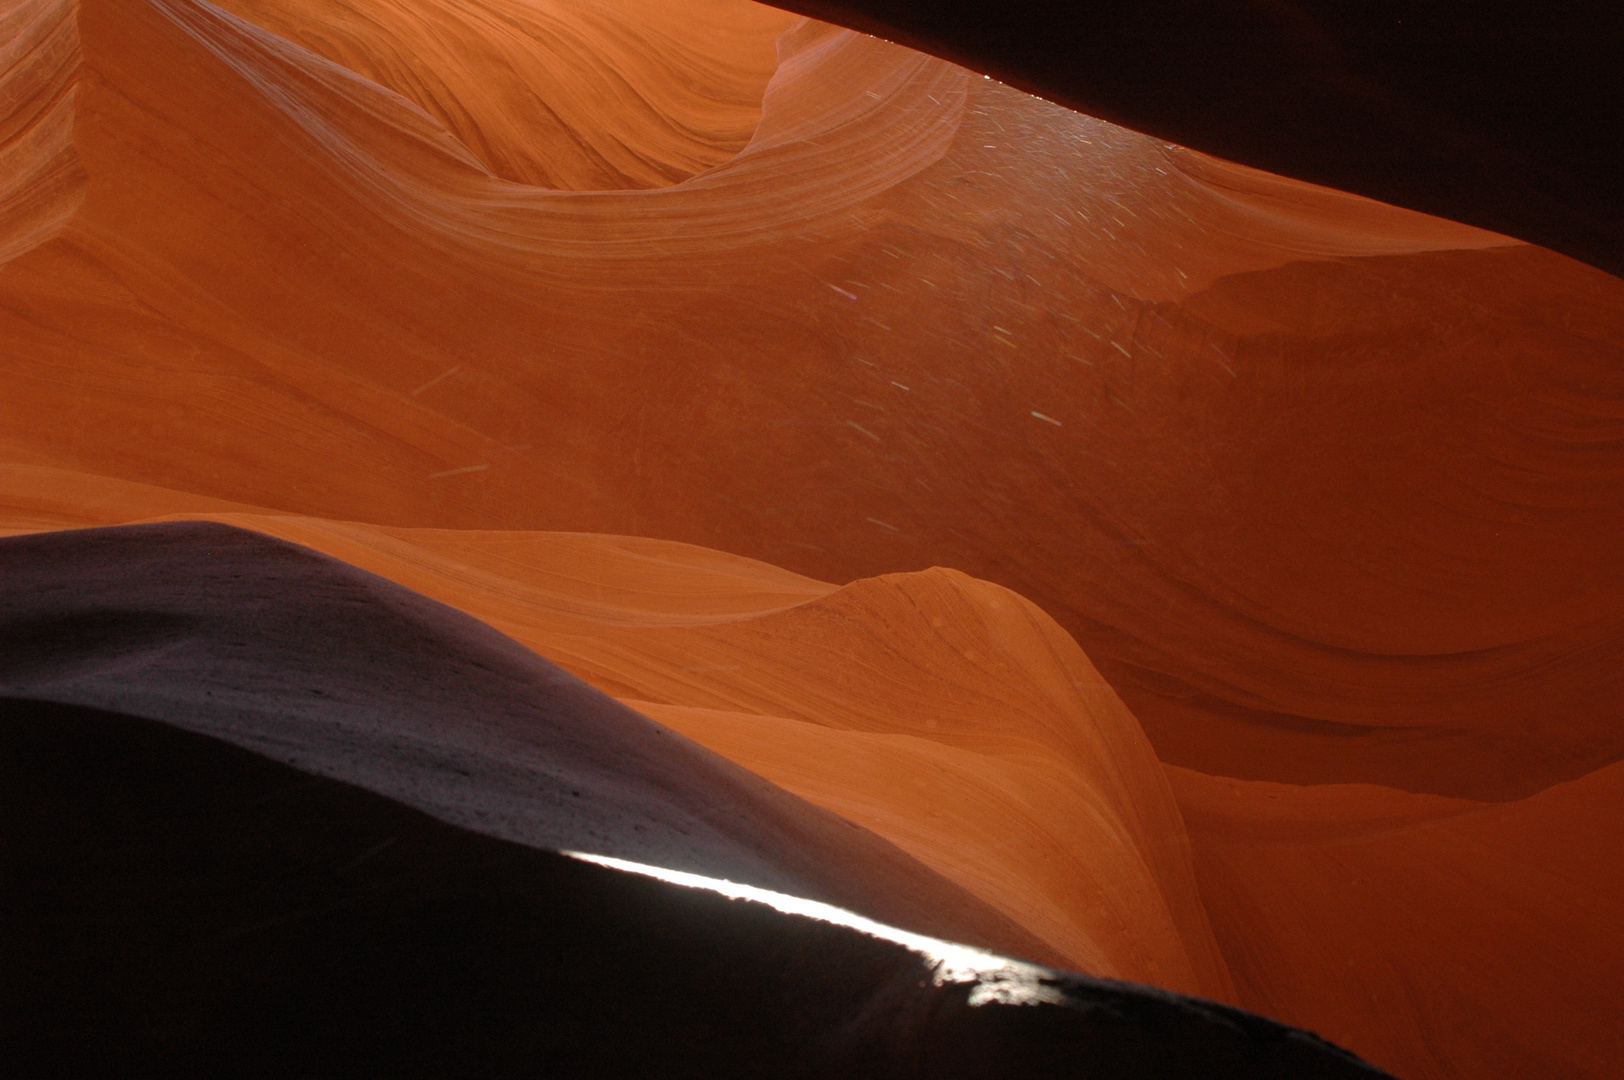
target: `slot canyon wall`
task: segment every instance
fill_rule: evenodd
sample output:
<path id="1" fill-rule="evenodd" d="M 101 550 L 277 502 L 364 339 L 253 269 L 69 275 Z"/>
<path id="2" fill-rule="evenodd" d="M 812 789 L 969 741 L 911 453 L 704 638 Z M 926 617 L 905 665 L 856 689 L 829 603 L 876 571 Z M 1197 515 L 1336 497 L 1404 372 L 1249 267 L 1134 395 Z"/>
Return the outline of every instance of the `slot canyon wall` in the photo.
<path id="1" fill-rule="evenodd" d="M 1330 78 L 1268 137 L 1207 121 L 1231 99 L 1140 98 L 1126 75 L 1072 83 L 1003 39 L 911 22 L 880 4 L 806 10 L 925 47 L 1155 134 L 1140 134 L 899 44 L 740 0 L 226 0 L 9 0 L 0 20 L 0 524 L 6 534 L 204 518 L 305 545 L 468 613 L 643 715 L 892 845 L 948 894 L 986 905 L 961 936 L 1062 967 L 1227 1002 L 1310 1029 L 1401 1077 L 1607 1076 L 1624 1056 L 1624 868 L 1624 363 L 1624 282 L 1597 151 L 1559 169 L 1588 112 L 1497 158 L 1482 124 L 1429 134 L 1479 107 L 1469 95 L 1403 116 L 1407 141 L 1376 154 L 1374 108 L 1332 155 L 1319 102 L 1371 96 Z M 1275 176 L 1183 144 L 1305 176 Z M 110 704 L 29 685 L 79 708 Z"/>

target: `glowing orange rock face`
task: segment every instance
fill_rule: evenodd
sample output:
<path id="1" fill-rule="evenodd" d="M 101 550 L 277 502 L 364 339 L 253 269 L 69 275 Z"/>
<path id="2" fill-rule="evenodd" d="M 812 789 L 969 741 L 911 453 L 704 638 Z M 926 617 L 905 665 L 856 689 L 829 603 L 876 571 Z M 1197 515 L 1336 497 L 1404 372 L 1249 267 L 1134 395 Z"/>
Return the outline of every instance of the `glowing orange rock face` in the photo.
<path id="1" fill-rule="evenodd" d="M 501 0 L 452 6 L 410 1 L 231 0 L 225 10 L 386 87 L 424 109 L 496 176 L 527 185 L 573 190 L 637 189 L 667 186 L 725 162 L 747 146 L 760 120 L 762 95 L 776 67 L 774 40 L 797 17 L 762 5 L 710 0 L 665 4 L 554 0 L 544 6 Z"/>
<path id="2" fill-rule="evenodd" d="M 881 834 L 1018 921 L 1067 965 L 1232 1000 L 1313 1027 L 1406 1076 L 1594 1075 L 1618 1057 L 1619 889 L 1608 875 L 1623 672 L 1624 282 L 1506 238 L 1228 165 L 1083 117 L 893 45 L 741 3 L 561 4 L 138 0 L 6 7 L 5 100 L 21 102 L 0 137 L 0 524 L 15 531 L 205 513 L 307 543 L 468 610 L 670 726 Z M 1560 886 L 1537 897 L 1493 884 L 1541 857 Z M 1507 986 L 1544 985 L 1550 1005 L 1514 1013 Z"/>
<path id="3" fill-rule="evenodd" d="M 79 64 L 77 27 L 70 6 L 51 0 L 34 0 L 0 6 L 0 91 L 8 111 L 0 128 L 0 264 L 51 236 L 77 207 L 84 193 L 85 177 L 73 149 L 74 84 Z"/>
<path id="4" fill-rule="evenodd" d="M 1545 1075 L 1606 1076 L 1619 1059 L 1620 1038 L 1612 1021 L 1624 1003 L 1616 978 L 1624 948 L 1614 900 L 1624 882 L 1624 868 L 1606 854 L 1624 840 L 1624 766 L 1616 764 L 1522 800 L 1489 804 L 1412 794 L 1369 785 L 1296 786 L 1220 778 L 1175 768 L 1169 771 L 1192 838 L 1203 897 L 1244 1003 L 1310 1028 L 1407 1078 Z"/>

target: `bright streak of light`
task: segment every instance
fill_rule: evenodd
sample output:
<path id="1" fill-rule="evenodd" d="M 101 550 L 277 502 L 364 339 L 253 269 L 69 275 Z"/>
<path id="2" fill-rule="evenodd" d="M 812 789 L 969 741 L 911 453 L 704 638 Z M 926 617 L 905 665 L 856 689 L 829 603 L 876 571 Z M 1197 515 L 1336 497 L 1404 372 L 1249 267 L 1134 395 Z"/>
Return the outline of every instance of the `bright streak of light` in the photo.
<path id="1" fill-rule="evenodd" d="M 1055 984 L 1054 972 L 1037 965 L 1004 957 L 986 951 L 895 928 L 829 904 L 738 883 L 597 854 L 567 851 L 563 855 L 615 870 L 641 875 L 684 887 L 707 890 L 729 898 L 758 902 L 781 912 L 845 927 L 902 946 L 920 955 L 931 969 L 933 985 L 974 984 L 968 996 L 969 1006 L 1063 1004 L 1067 999 Z"/>

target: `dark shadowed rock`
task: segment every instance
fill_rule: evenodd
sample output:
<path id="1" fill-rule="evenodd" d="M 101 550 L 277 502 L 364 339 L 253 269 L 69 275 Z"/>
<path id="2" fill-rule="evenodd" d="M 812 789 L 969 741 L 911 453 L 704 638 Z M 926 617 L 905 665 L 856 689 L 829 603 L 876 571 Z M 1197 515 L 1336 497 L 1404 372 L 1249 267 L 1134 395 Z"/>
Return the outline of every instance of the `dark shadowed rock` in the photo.
<path id="1" fill-rule="evenodd" d="M 1034 1004 L 975 1003 L 983 983 L 943 981 L 927 955 L 853 929 L 594 865 L 457 827 L 383 797 L 169 725 L 80 707 L 8 699 L 0 707 L 0 805 L 6 863 L 0 907 L 4 1002 L 0 1047 L 9 1075 L 344 1076 L 1013 1076 L 1267 1078 L 1373 1078 L 1384 1075 L 1308 1034 L 1220 1006 L 1140 987 L 1027 968 Z"/>
<path id="2" fill-rule="evenodd" d="M 0 695 L 96 708 L 164 722 L 226 740 L 300 769 L 375 791 L 459 826 L 533 847 L 588 852 L 750 884 L 841 906 L 894 925 L 1043 960 L 1050 950 L 1009 919 L 873 834 L 812 805 L 618 703 L 476 619 L 328 556 L 257 533 L 213 523 L 177 522 L 0 539 Z"/>

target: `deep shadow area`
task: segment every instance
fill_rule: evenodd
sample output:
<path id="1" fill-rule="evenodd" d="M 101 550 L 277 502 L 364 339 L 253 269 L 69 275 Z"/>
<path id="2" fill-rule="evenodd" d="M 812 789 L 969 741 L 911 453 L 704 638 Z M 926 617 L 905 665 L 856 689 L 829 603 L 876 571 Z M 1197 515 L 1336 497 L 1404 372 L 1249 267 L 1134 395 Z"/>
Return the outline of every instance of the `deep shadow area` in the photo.
<path id="1" fill-rule="evenodd" d="M 299 771 L 219 741 L 159 723 L 76 707 L 6 699 L 0 706 L 0 785 L 5 857 L 3 896 L 4 1057 L 9 1075 L 452 1076 L 584 1075 L 605 1076 L 1016 1076 L 1038 1069 L 1095 1077 L 1371 1077 L 1383 1075 L 1309 1035 L 1234 1010 L 1141 988 L 1052 973 L 1064 1005 L 967 1007 L 965 985 L 933 986 L 920 956 L 855 931 L 595 866 L 456 828 L 370 792 Z"/>

